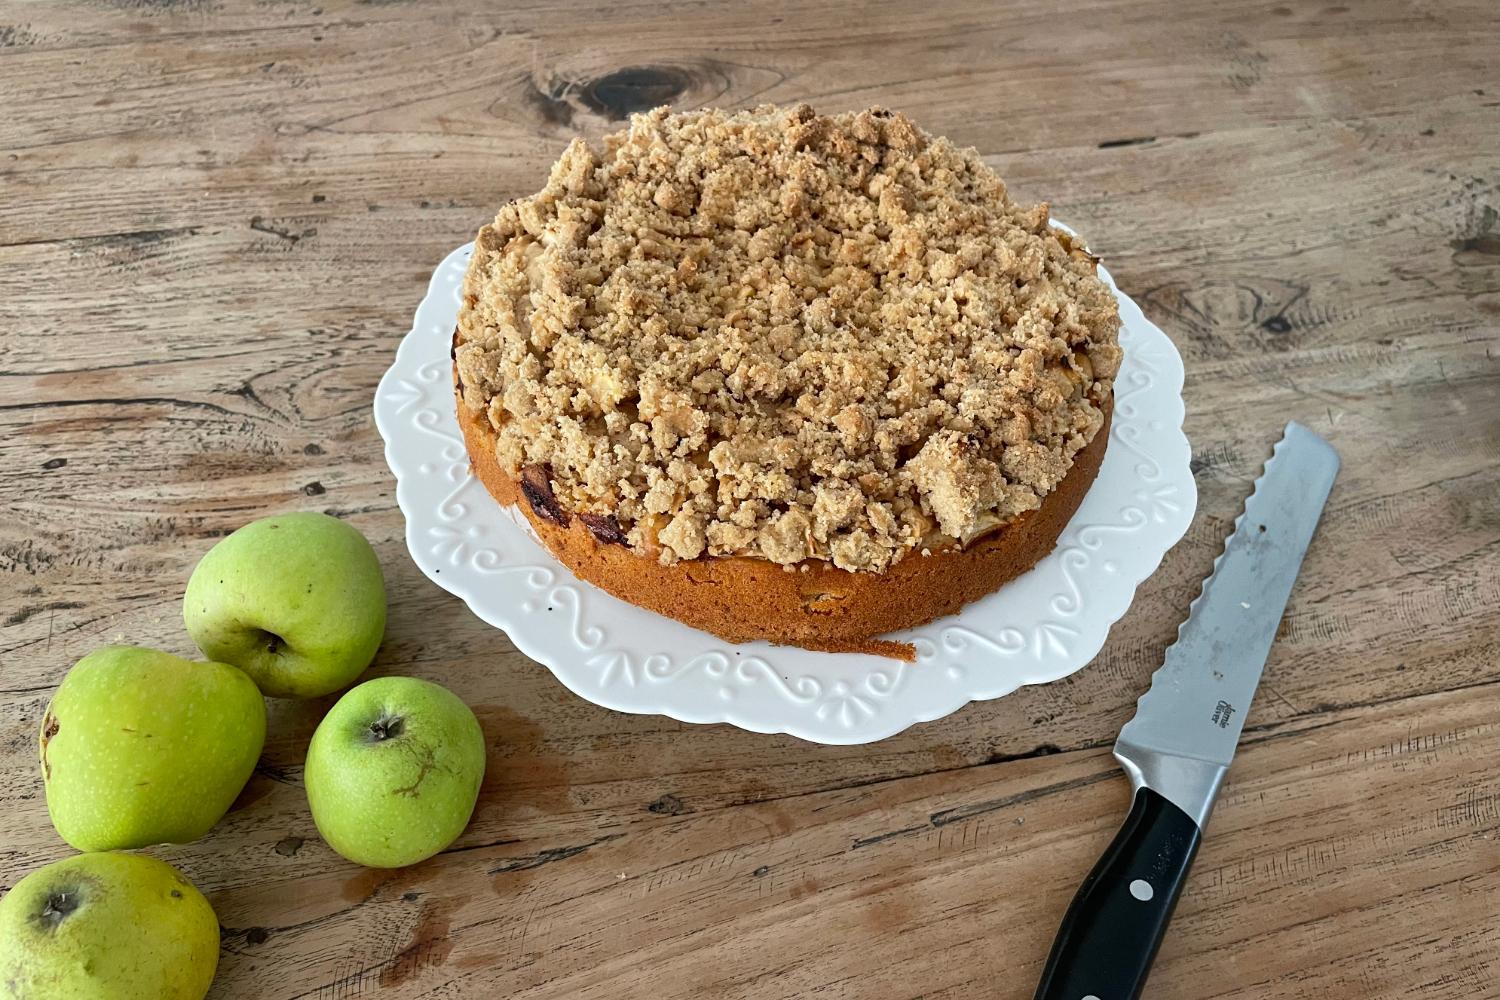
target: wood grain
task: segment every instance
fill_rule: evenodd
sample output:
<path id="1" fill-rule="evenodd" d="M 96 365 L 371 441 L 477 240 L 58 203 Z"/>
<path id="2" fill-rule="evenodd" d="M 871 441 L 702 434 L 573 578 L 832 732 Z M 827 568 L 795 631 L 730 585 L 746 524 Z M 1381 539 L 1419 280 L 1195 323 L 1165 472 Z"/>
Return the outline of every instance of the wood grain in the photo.
<path id="1" fill-rule="evenodd" d="M 316 838 L 300 787 L 301 754 L 326 703 L 276 703 L 264 761 L 233 813 L 204 841 L 161 851 L 208 892 L 225 930 L 215 997 L 1028 997 L 1065 903 L 1122 816 L 1128 793 L 1106 750 L 1168 643 L 1283 421 L 1295 417 L 1333 439 L 1346 462 L 1250 716 L 1246 738 L 1150 986 L 1152 998 L 1500 997 L 1500 48 L 1500 11 L 1492 3 L 1228 4 L 1197 0 L 1080 3 L 529 2 L 498 5 L 190 0 L 0 1 L 0 570 L 0 886 L 67 852 L 47 822 L 32 746 L 43 706 L 68 665 L 95 646 L 119 639 L 189 653 L 178 601 L 190 567 L 216 537 L 263 513 L 311 507 L 345 516 L 375 542 L 391 586 L 390 634 L 373 670 L 439 679 L 479 709 L 492 749 L 476 821 L 452 850 L 410 871 L 370 873 L 339 860 Z M 1194 523 L 1088 669 L 867 747 L 836 748 L 609 712 L 579 701 L 411 566 L 369 404 L 433 266 L 511 197 L 533 190 L 572 134 L 601 135 L 640 107 L 801 101 L 832 111 L 881 102 L 982 151 L 1020 198 L 1049 199 L 1183 351 L 1200 508 Z"/>

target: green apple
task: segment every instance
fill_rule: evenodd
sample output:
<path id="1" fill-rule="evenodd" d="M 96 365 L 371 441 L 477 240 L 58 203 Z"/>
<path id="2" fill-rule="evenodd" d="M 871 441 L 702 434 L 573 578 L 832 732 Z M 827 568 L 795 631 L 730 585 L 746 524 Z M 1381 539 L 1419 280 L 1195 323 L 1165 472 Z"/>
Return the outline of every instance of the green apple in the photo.
<path id="1" fill-rule="evenodd" d="M 342 856 L 369 867 L 390 868 L 413 864 L 440 852 L 461 834 L 473 813 L 485 766 L 485 739 L 474 713 L 456 696 L 439 685 L 410 677 L 387 677 L 368 681 L 350 690 L 336 703 L 314 732 L 306 757 L 304 780 L 313 819 L 324 840 Z"/>
<path id="2" fill-rule="evenodd" d="M 207 657 L 238 666 L 251 676 L 265 694 L 277 697 L 314 697 L 332 693 L 353 681 L 371 663 L 383 636 L 386 618 L 386 598 L 381 568 L 373 549 L 357 529 L 333 517 L 312 511 L 263 518 L 239 529 L 216 544 L 197 565 L 188 584 L 184 604 L 185 627 Z"/>
<path id="3" fill-rule="evenodd" d="M 104 647 L 84 657 L 67 674 L 44 714 L 39 744 L 48 811 L 59 834 L 73 847 L 85 851 L 127 849 L 162 843 L 185 843 L 201 837 L 224 815 L 253 772 L 266 736 L 266 708 L 259 690 L 242 671 L 223 663 L 188 661 L 164 652 L 134 646 Z"/>
<path id="4" fill-rule="evenodd" d="M 218 963 L 220 934 L 216 916 L 206 899 L 185 877 L 168 864 L 149 856 L 117 853 L 98 853 L 73 856 L 46 866 L 21 879 L 0 902 L 0 998 L 28 1000 L 201 1000 L 208 990 Z"/>

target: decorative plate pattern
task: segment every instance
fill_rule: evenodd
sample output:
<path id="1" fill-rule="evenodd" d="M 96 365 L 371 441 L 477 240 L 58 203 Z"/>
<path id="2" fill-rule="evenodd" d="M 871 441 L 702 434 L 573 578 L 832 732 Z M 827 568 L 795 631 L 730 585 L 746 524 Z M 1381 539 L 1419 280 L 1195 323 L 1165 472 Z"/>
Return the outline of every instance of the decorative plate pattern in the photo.
<path id="1" fill-rule="evenodd" d="M 593 702 L 619 711 L 661 714 L 692 723 L 726 722 L 756 732 L 782 732 L 823 744 L 857 744 L 885 738 L 919 722 L 942 718 L 968 703 L 1067 676 L 1091 660 L 1143 581 L 1188 528 L 1197 500 L 1188 444 L 1181 430 L 1183 366 L 1174 345 L 1119 289 L 1125 357 L 1117 382 L 1112 435 L 1100 473 L 1054 551 L 1030 572 L 951 617 L 893 636 L 914 643 L 919 657 L 912 664 L 866 655 L 820 653 L 759 642 L 737 646 L 617 599 L 576 578 L 544 549 L 520 513 L 499 506 L 471 474 L 454 411 L 449 348 L 471 244 L 455 250 L 439 266 L 393 363 L 378 387 L 373 408 L 406 522 L 407 547 L 420 569 L 439 586 L 463 599 L 479 618 L 506 631 L 517 648 L 550 669 L 570 690 Z"/>

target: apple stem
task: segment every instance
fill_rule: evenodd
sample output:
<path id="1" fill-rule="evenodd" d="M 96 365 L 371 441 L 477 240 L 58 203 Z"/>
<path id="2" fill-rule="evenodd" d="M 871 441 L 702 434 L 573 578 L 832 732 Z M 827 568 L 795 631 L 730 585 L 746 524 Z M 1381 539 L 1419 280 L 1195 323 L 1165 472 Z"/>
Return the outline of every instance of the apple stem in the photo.
<path id="1" fill-rule="evenodd" d="M 368 727 L 373 741 L 378 742 L 387 740 L 399 736 L 405 727 L 403 717 L 390 715 L 383 715 Z"/>

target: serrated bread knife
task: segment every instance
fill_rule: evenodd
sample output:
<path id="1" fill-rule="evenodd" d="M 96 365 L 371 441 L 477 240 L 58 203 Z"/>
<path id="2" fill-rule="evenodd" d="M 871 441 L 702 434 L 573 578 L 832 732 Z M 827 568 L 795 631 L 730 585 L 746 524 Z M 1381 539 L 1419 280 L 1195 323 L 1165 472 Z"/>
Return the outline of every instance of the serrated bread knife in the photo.
<path id="1" fill-rule="evenodd" d="M 1301 425 L 1290 423 L 1253 489 L 1229 539 L 1132 718 L 1121 731 L 1113 750 L 1135 788 L 1131 811 L 1119 833 L 1083 883 L 1065 915 L 1035 995 L 1036 1000 L 1134 1000 L 1139 997 L 1200 842 L 1204 826 L 1235 751 L 1241 730 L 1294 582 L 1340 465 L 1338 455 L 1325 440 Z"/>

